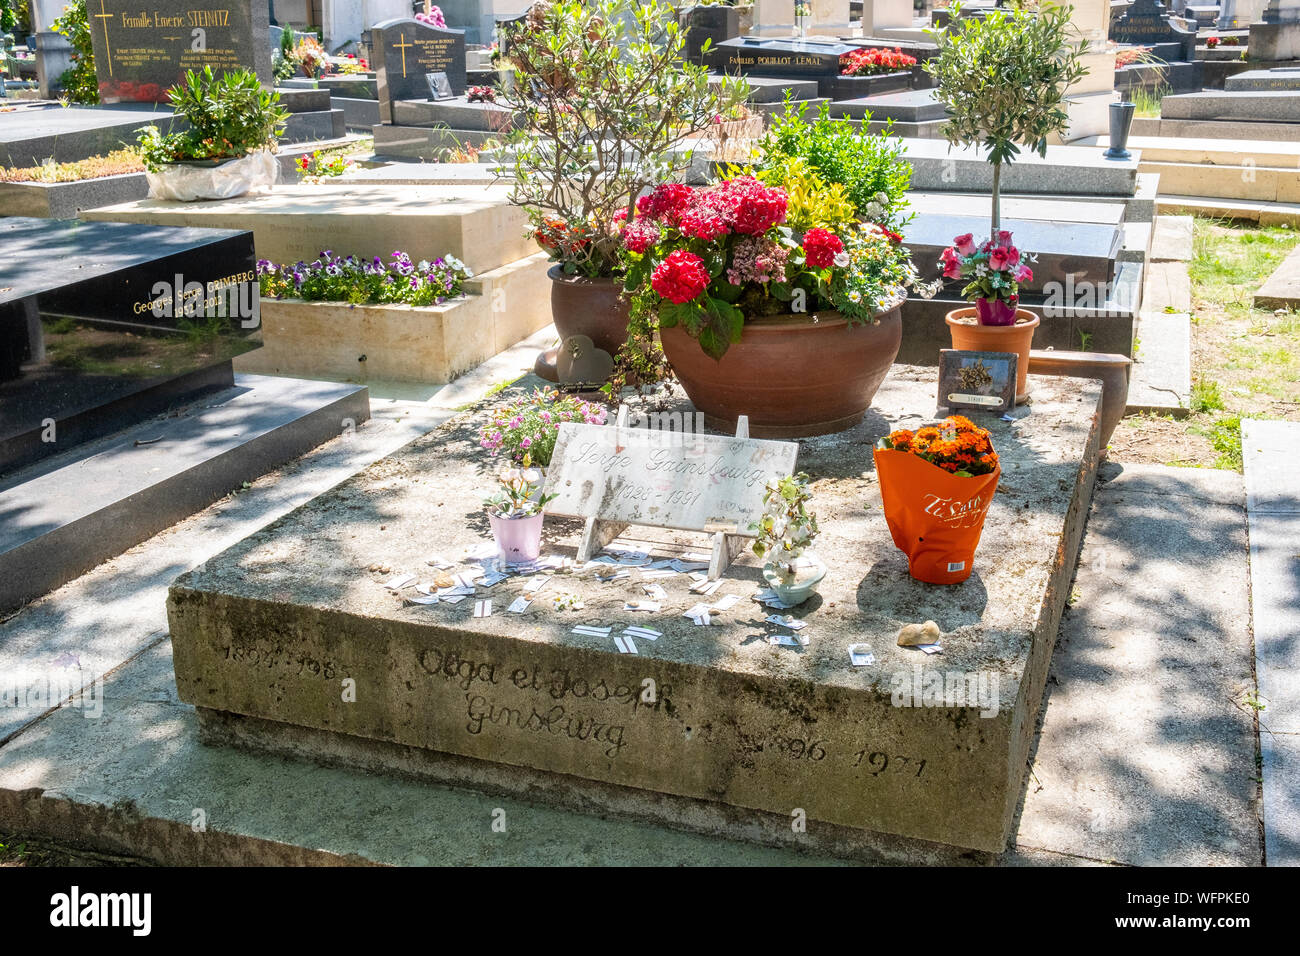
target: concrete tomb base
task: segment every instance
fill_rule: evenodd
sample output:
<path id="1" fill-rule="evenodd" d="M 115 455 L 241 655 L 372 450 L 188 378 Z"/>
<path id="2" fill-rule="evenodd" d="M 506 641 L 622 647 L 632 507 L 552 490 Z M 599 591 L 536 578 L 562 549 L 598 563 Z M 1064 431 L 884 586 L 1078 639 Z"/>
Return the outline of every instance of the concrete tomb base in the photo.
<path id="1" fill-rule="evenodd" d="M 593 811 L 639 812 L 683 827 L 727 817 L 741 837 L 779 819 L 920 840 L 995 853 L 1005 848 L 1024 783 L 1027 756 L 1096 474 L 1098 384 L 1030 376 L 1035 403 L 1010 424 L 987 416 L 1004 469 L 969 580 L 943 589 L 912 580 L 883 518 L 870 447 L 892 427 L 914 427 L 933 415 L 936 391 L 934 371 L 895 365 L 862 424 L 847 432 L 801 442 L 797 467 L 812 474 L 823 533 L 816 546 L 832 565 L 817 597 L 787 613 L 806 621 L 807 646 L 782 648 L 768 640 L 782 632 L 751 599 L 763 584 L 757 560 L 748 554 L 726 571 L 721 588 L 707 599 L 689 592 L 684 574 L 656 579 L 667 593 L 659 613 L 631 614 L 623 602 L 644 597 L 640 570 L 605 584 L 586 574 L 555 574 L 521 615 L 507 612 L 530 579 L 515 575 L 454 605 L 410 605 L 384 585 L 396 573 L 433 580 L 432 553 L 455 557 L 489 539 L 481 502 L 488 463 L 476 440 L 483 413 L 452 421 L 175 581 L 168 604 L 179 697 L 200 708 L 205 736 L 405 772 L 435 765 L 434 774 L 475 786 L 499 786 L 502 766 L 520 768 L 519 780 L 545 780 L 529 793 L 558 794 Z M 709 547 L 706 535 L 643 529 L 619 541 L 664 558 Z M 932 657 L 894 643 L 902 623 L 938 621 L 944 652 Z M 572 556 L 582 528 L 578 521 L 549 518 L 543 552 Z M 704 629 L 681 615 L 684 608 L 730 594 L 741 599 Z M 637 639 L 638 654 L 618 653 L 613 638 L 628 624 L 658 629 L 658 640 Z M 868 642 L 876 662 L 851 667 L 848 645 Z M 565 591 L 584 601 L 582 611 L 557 611 L 550 597 Z M 574 633 L 577 623 L 615 627 L 607 638 Z M 490 616 L 473 616 L 480 600 L 493 602 Z"/>

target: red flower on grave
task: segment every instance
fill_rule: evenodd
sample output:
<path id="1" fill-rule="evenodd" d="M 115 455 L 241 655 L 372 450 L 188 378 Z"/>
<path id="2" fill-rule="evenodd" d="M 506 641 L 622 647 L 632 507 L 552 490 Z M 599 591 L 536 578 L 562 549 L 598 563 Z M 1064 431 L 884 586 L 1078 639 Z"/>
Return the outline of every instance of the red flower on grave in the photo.
<path id="1" fill-rule="evenodd" d="M 767 187 L 752 177 L 742 176 L 721 183 L 707 191 L 704 199 L 710 207 L 720 214 L 733 231 L 745 235 L 758 235 L 785 221 L 787 211 L 788 197 L 782 189 Z"/>
<path id="2" fill-rule="evenodd" d="M 803 242 L 806 264 L 812 268 L 822 269 L 831 267 L 834 263 L 836 255 L 844 251 L 844 246 L 839 237 L 826 230 L 814 227 L 805 234 Z"/>
<path id="3" fill-rule="evenodd" d="M 710 276 L 702 260 L 697 256 L 685 250 L 680 249 L 671 253 L 653 272 L 651 282 L 652 289 L 662 297 L 676 304 L 683 304 L 696 298 L 709 284 Z"/>

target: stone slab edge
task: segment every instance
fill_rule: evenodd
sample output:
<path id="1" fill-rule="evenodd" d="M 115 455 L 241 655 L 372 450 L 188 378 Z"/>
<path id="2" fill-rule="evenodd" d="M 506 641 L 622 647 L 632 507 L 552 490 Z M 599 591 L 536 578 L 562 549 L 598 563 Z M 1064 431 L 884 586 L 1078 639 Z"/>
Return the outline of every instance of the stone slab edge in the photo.
<path id="1" fill-rule="evenodd" d="M 1300 245 L 1296 245 L 1254 295 L 1253 303 L 1256 308 L 1271 310 L 1282 309 L 1300 309 Z"/>

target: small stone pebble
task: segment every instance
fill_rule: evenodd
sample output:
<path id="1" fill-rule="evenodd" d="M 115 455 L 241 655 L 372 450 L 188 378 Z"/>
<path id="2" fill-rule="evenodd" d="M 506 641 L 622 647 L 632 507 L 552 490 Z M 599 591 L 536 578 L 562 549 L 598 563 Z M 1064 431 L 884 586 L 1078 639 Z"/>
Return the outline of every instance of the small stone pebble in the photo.
<path id="1" fill-rule="evenodd" d="M 921 624 L 909 624 L 902 626 L 897 639 L 898 646 L 913 646 L 937 643 L 941 637 L 941 630 L 935 622 L 931 620 Z"/>

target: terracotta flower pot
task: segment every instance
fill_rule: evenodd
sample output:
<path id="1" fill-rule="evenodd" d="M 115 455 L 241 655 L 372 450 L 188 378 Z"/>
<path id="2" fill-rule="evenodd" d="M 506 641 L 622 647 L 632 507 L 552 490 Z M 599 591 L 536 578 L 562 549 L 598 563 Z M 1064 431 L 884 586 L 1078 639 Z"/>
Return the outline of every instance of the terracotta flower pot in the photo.
<path id="1" fill-rule="evenodd" d="M 551 301 L 553 321 L 562 342 L 574 336 L 587 336 L 600 349 L 614 357 L 627 338 L 629 303 L 621 297 L 622 282 L 613 278 L 592 279 L 581 276 L 564 275 L 561 265 L 549 268 L 548 277 L 552 280 Z M 540 354 L 535 367 L 536 373 L 550 381 L 556 381 L 554 349 Z"/>
<path id="2" fill-rule="evenodd" d="M 733 431 L 739 415 L 747 415 L 753 437 L 788 438 L 830 434 L 858 424 L 895 359 L 901 343 L 901 303 L 879 315 L 877 324 L 852 326 L 837 312 L 790 314 L 763 318 L 746 323 L 740 343 L 732 344 L 721 360 L 712 359 L 679 325 L 659 330 L 664 353 L 696 408 L 705 416 L 706 425 L 719 431 Z"/>
<path id="3" fill-rule="evenodd" d="M 1028 371 L 1033 334 L 1040 321 L 1038 316 L 1026 309 L 1016 309 L 1016 325 L 983 325 L 978 323 L 976 308 L 969 307 L 949 312 L 946 317 L 954 349 L 965 351 L 989 351 L 1014 353 L 1018 355 L 1016 398 L 1017 403 L 1023 403 L 1028 397 L 1026 378 Z"/>

